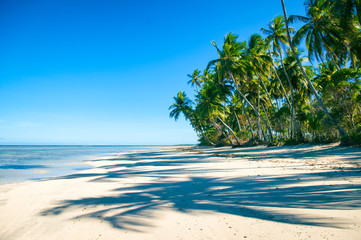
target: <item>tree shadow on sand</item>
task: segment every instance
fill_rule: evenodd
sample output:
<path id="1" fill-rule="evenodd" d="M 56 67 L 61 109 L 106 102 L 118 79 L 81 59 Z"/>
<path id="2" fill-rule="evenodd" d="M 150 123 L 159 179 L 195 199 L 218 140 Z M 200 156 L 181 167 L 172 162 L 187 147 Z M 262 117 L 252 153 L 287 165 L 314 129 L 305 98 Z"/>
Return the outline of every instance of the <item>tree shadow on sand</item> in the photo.
<path id="1" fill-rule="evenodd" d="M 115 189 L 108 196 L 100 197 L 90 197 L 60 202 L 56 207 L 43 211 L 41 215 L 57 215 L 76 207 L 81 208 L 94 209 L 94 211 L 77 217 L 91 218 L 106 221 L 116 228 L 138 231 L 140 226 L 148 226 L 142 219 L 150 219 L 156 216 L 157 210 L 166 208 L 185 213 L 195 211 L 200 211 L 231 214 L 246 217 L 283 223 L 342 228 L 341 223 L 336 220 L 330 221 L 316 215 L 312 216 L 293 213 L 284 213 L 289 209 L 324 209 L 345 210 L 361 208 L 361 184 L 352 184 L 318 185 L 313 182 L 318 180 L 360 177 L 361 173 L 359 169 L 344 171 L 336 170 L 303 174 L 284 175 L 280 176 L 275 175 L 228 178 L 204 177 L 200 173 L 219 169 L 200 170 L 192 167 L 193 163 L 209 161 L 206 155 L 190 153 L 172 156 L 166 150 L 162 154 L 146 155 L 132 154 L 124 155 L 113 165 L 104 166 L 106 173 L 73 174 L 61 178 L 65 179 L 86 178 L 90 182 L 116 181 L 122 178 L 141 177 L 152 178 L 150 182 L 143 182 Z M 122 159 L 131 161 L 123 164 L 118 161 Z M 284 211 L 272 210 L 272 208 L 284 209 Z M 312 180 L 313 184 L 306 184 Z M 147 169 L 153 166 L 155 169 Z M 166 166 L 171 168 L 161 168 Z"/>
<path id="2" fill-rule="evenodd" d="M 311 158 L 320 157 L 329 157 L 342 156 L 343 159 L 352 161 L 357 160 L 360 162 L 361 158 L 361 147 L 345 147 L 336 145 L 332 146 L 328 145 L 317 145 L 318 148 L 312 149 L 314 145 L 308 144 L 302 144 L 304 145 L 286 146 L 282 146 L 268 147 L 262 146 L 248 147 L 240 149 L 230 149 L 229 147 L 217 148 L 219 149 L 201 147 L 192 149 L 189 151 L 194 151 L 202 153 L 214 153 L 214 155 L 247 158 L 254 160 L 262 160 L 266 158 L 287 158 L 302 159 L 306 160 Z"/>

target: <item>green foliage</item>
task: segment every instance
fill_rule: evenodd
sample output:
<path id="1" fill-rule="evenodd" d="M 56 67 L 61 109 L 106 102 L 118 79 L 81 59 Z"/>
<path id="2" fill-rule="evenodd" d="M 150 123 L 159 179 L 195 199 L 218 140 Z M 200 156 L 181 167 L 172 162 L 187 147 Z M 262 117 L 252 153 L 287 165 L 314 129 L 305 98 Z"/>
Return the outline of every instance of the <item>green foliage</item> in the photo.
<path id="1" fill-rule="evenodd" d="M 361 146 L 361 127 L 358 127 L 357 129 L 352 132 L 347 136 L 342 139 L 341 144 L 341 145 L 346 146 Z"/>
<path id="2" fill-rule="evenodd" d="M 340 121 L 345 127 L 350 129 L 351 133 L 359 122 L 355 121 L 361 114 L 360 110 L 361 104 L 360 100 L 361 90 L 361 69 L 355 69 L 345 68 L 338 71 L 330 72 L 329 70 L 328 75 L 324 74 L 323 76 L 319 78 L 323 82 L 321 91 L 326 103 L 330 106 L 332 106 L 331 113 L 334 117 Z M 325 66 L 322 72 L 326 72 Z"/>
<path id="3" fill-rule="evenodd" d="M 189 100 L 184 92 L 179 91 L 177 95 L 173 97 L 175 103 L 169 107 L 169 110 L 173 110 L 170 113 L 170 117 L 175 119 L 177 121 L 179 117 L 180 113 L 183 113 L 186 119 L 189 120 L 191 111 L 191 101 Z"/>
<path id="4" fill-rule="evenodd" d="M 248 41 L 239 41 L 237 35 L 230 33 L 225 36 L 223 44 L 218 46 L 216 42 L 211 41 L 219 58 L 209 61 L 203 73 L 197 69 L 190 74 L 188 83 L 196 90 L 194 103 L 188 99 L 184 92 L 179 92 L 174 98 L 174 103 L 169 107 L 171 117 L 177 120 L 182 113 L 198 134 L 200 144 L 217 146 L 230 145 L 250 145 L 260 143 L 266 143 L 270 145 L 286 144 L 290 145 L 308 142 L 317 143 L 335 142 L 341 139 L 343 144 L 354 145 L 361 145 L 361 71 L 360 67 L 361 47 L 360 23 L 361 11 L 358 0 L 305 0 L 305 16 L 289 16 L 287 23 L 282 16 L 275 17 L 266 28 L 262 28 L 265 38 L 256 33 L 251 35 Z M 302 25 L 297 31 L 289 26 L 290 40 L 288 38 L 286 24 L 300 21 Z M 302 40 L 308 49 L 304 54 L 298 47 L 303 45 Z M 310 61 L 312 65 L 304 65 Z"/>

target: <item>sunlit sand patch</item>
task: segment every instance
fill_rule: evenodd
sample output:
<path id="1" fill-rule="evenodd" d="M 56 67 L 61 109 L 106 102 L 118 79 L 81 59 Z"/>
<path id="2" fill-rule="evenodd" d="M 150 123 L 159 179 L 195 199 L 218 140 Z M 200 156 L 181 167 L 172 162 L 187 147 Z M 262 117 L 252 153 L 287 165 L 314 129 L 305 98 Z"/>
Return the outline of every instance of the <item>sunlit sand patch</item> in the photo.
<path id="1" fill-rule="evenodd" d="M 66 164 L 64 165 L 90 165 L 89 161 L 85 161 L 81 162 L 74 162 Z"/>
<path id="2" fill-rule="evenodd" d="M 33 172 L 37 174 L 44 174 L 50 172 L 46 170 L 34 170 Z"/>

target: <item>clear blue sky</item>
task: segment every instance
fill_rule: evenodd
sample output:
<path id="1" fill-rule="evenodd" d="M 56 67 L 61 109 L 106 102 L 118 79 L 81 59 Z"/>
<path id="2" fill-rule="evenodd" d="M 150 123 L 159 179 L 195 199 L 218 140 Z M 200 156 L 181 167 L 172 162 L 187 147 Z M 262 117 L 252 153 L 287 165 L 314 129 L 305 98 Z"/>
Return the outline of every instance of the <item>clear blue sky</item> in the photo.
<path id="1" fill-rule="evenodd" d="M 197 136 L 182 116 L 177 122 L 169 118 L 168 108 L 173 102 L 172 96 L 182 89 L 192 96 L 193 91 L 187 84 L 188 79 L 186 75 L 197 68 L 202 69 L 206 66 L 209 60 L 216 58 L 217 54 L 210 42 L 214 40 L 221 44 L 223 38 L 226 33 L 232 32 L 240 36 L 240 40 L 247 40 L 252 33 L 260 33 L 259 29 L 266 26 L 272 18 L 283 13 L 280 0 L 260 0 L 256 1 L 234 0 L 202 0 L 156 1 L 122 0 L 116 1 L 100 0 L 0 0 L 0 144 L 171 144 L 196 143 Z M 285 0 L 288 14 L 304 14 L 303 0 Z"/>

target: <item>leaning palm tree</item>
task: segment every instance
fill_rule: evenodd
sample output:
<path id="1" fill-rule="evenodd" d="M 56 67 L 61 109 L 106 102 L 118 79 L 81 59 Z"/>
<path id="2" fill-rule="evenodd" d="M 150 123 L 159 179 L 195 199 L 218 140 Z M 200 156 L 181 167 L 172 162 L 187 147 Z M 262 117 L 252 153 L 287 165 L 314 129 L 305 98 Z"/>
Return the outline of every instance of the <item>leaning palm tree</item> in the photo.
<path id="1" fill-rule="evenodd" d="M 186 120 L 189 120 L 193 128 L 207 140 L 210 144 L 214 146 L 215 144 L 211 141 L 209 139 L 204 133 L 202 124 L 200 120 L 194 113 L 191 106 L 192 102 L 186 95 L 185 92 L 183 92 L 179 91 L 177 95 L 177 96 L 173 96 L 174 102 L 169 108 L 169 110 L 171 110 L 170 114 L 170 118 L 174 118 L 176 122 L 177 121 L 181 113 L 183 114 Z"/>
<path id="2" fill-rule="evenodd" d="M 276 114 L 276 110 L 272 99 L 266 86 L 265 81 L 269 81 L 267 79 L 272 60 L 270 56 L 266 53 L 267 45 L 266 43 L 259 34 L 252 34 L 248 42 L 246 54 L 247 59 L 250 63 L 250 71 L 253 77 L 257 79 L 258 84 L 257 85 L 258 97 L 257 106 L 260 110 L 260 86 L 262 87 L 265 93 L 271 107 L 274 115 Z M 279 125 L 278 122 L 277 120 L 277 125 Z"/>
<path id="3" fill-rule="evenodd" d="M 251 139 L 252 141 L 255 137 L 253 127 L 244 105 L 242 101 L 238 96 L 237 94 L 234 94 L 232 97 L 230 104 L 231 107 L 235 116 L 240 132 L 242 127 L 239 120 L 238 115 L 239 112 L 244 114 L 246 118 L 248 126 L 249 126 L 249 130 L 251 134 Z"/>
<path id="4" fill-rule="evenodd" d="M 192 87 L 196 87 L 197 89 L 201 87 L 201 84 L 203 80 L 202 79 L 201 72 L 197 69 L 196 68 L 192 74 L 188 74 L 187 76 L 191 78 L 188 82 L 189 85 L 190 83 Z"/>
<path id="5" fill-rule="evenodd" d="M 327 108 L 324 104 L 321 98 L 317 92 L 313 84 L 307 75 L 300 61 L 292 42 L 290 35 L 288 24 L 288 19 L 286 10 L 284 2 L 284 0 L 281 0 L 282 7 L 284 15 L 287 33 L 287 35 L 288 41 L 292 51 L 293 55 L 296 59 L 299 66 L 302 72 L 302 74 L 306 80 L 312 92 L 316 98 L 318 103 L 321 107 L 330 121 L 336 126 L 339 132 L 341 137 L 343 137 L 348 136 L 346 132 L 340 125 L 330 114 Z"/>
<path id="6" fill-rule="evenodd" d="M 337 56 L 332 48 L 336 43 L 340 37 L 338 28 L 334 21 L 332 21 L 332 17 L 330 9 L 330 0 L 305 0 L 306 12 L 306 16 L 292 15 L 290 16 L 288 21 L 293 22 L 299 21 L 305 23 L 295 34 L 294 39 L 295 44 L 299 44 L 304 37 L 306 39 L 305 43 L 308 51 L 308 57 L 311 61 L 315 58 L 320 62 L 324 56 L 324 52 L 326 52 L 328 56 L 332 61 L 338 70 L 340 69 L 340 62 Z"/>
<path id="7" fill-rule="evenodd" d="M 340 54 L 348 57 L 347 62 L 349 58 L 352 68 L 360 67 L 361 51 L 361 34 L 360 30 L 361 24 L 361 0 L 328 0 L 331 2 L 331 6 L 330 10 L 332 19 L 339 28 L 338 31 L 340 37 L 337 42 L 337 49 L 342 51 L 336 51 Z"/>
<path id="8" fill-rule="evenodd" d="M 277 16 L 269 23 L 267 28 L 261 28 L 262 32 L 267 35 L 266 39 L 265 39 L 267 43 L 272 49 L 273 54 L 280 57 L 280 62 L 285 75 L 289 85 L 291 93 L 290 96 L 291 100 L 290 104 L 291 112 L 291 139 L 293 139 L 295 135 L 294 134 L 294 116 L 295 118 L 294 91 L 292 85 L 285 67 L 284 68 L 283 53 L 282 49 L 285 49 L 288 44 L 287 37 L 287 32 L 285 26 L 284 18 L 281 16 Z M 273 68 L 275 72 L 277 78 L 285 95 L 287 102 L 290 103 L 287 97 L 282 83 L 275 69 L 273 62 L 271 62 Z M 289 28 L 289 32 L 294 32 L 294 28 Z"/>
<path id="9" fill-rule="evenodd" d="M 170 118 L 174 118 L 177 121 L 181 113 L 183 114 L 186 119 L 186 120 L 190 120 L 191 112 L 191 107 L 192 101 L 187 97 L 185 92 L 183 92 L 179 91 L 177 95 L 177 96 L 173 96 L 174 102 L 169 108 L 169 110 L 171 110 L 170 114 Z"/>
<path id="10" fill-rule="evenodd" d="M 225 118 L 226 117 L 225 110 L 222 99 L 222 91 L 219 87 L 215 82 L 207 82 L 203 87 L 197 95 L 196 101 L 198 102 L 197 107 L 199 113 L 204 116 L 208 118 L 215 128 L 224 134 L 226 138 L 228 138 L 231 144 L 233 144 L 231 139 L 227 136 L 228 134 L 220 128 L 218 127 L 217 122 L 218 120 L 233 136 L 239 145 L 240 141 L 232 128 L 226 123 Z"/>
<path id="11" fill-rule="evenodd" d="M 219 56 L 218 59 L 213 60 L 208 63 L 207 70 L 211 67 L 216 67 L 218 72 L 219 79 L 224 81 L 226 80 L 231 82 L 241 98 L 248 104 L 257 116 L 261 118 L 265 125 L 268 131 L 271 142 L 273 142 L 273 137 L 272 130 L 269 125 L 265 119 L 247 98 L 240 90 L 240 79 L 235 77 L 240 71 L 244 71 L 250 64 L 246 59 L 242 59 L 242 55 L 244 55 L 246 51 L 246 42 L 240 42 L 235 41 L 239 38 L 231 33 L 229 33 L 225 38 L 222 50 L 219 49 L 217 45 L 214 41 L 212 43 L 216 48 Z"/>

